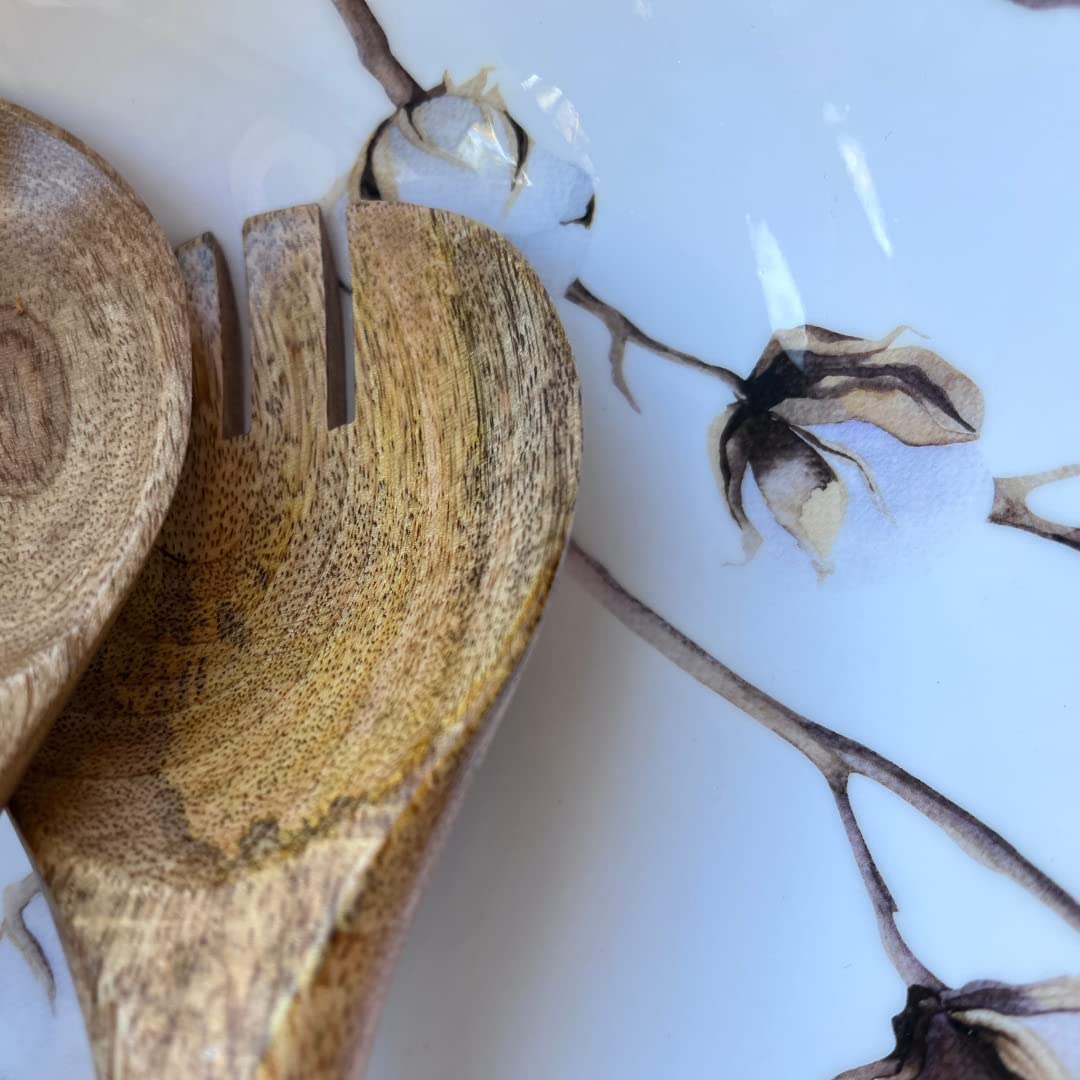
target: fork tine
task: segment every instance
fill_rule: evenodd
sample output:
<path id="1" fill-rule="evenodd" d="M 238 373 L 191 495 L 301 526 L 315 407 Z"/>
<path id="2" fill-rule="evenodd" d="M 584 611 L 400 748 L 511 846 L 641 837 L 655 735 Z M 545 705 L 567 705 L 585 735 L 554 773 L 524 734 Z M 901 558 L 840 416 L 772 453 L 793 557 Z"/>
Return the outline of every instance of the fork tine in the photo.
<path id="1" fill-rule="evenodd" d="M 328 240 L 318 205 L 310 204 L 251 217 L 244 225 L 244 245 L 252 336 L 255 416 L 252 429 L 276 425 L 283 429 L 282 434 L 303 440 L 307 429 L 323 430 L 340 422 L 344 406 L 344 351 L 340 311 Z M 328 399 L 328 384 L 333 387 L 335 397 Z"/>
<path id="2" fill-rule="evenodd" d="M 205 425 L 206 435 L 229 437 L 245 433 L 249 419 L 249 403 L 244 394 L 244 375 L 240 328 L 234 293 L 226 260 L 217 239 L 210 233 L 205 233 L 181 246 L 176 252 L 187 296 L 193 367 L 192 426 Z"/>
<path id="3" fill-rule="evenodd" d="M 342 310 L 339 281 L 332 245 L 325 221 L 320 214 L 327 337 L 327 412 L 329 425 L 332 429 L 345 424 L 349 421 L 350 411 L 348 397 L 349 380 L 345 371 L 349 362 L 346 348 L 344 315 Z"/>

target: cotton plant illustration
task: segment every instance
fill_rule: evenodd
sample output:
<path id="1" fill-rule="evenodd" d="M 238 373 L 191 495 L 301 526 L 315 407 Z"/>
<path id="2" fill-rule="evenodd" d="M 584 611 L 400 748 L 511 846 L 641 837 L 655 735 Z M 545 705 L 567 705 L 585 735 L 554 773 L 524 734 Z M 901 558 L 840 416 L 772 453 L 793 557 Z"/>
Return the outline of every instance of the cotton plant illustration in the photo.
<path id="1" fill-rule="evenodd" d="M 393 114 L 379 128 L 362 157 L 355 183 L 360 197 L 409 202 L 419 194 L 510 233 L 529 234 L 564 225 L 589 225 L 594 208 L 591 179 L 579 168 L 537 147 L 509 112 L 497 86 L 489 85 L 488 69 L 457 85 L 447 73 L 442 82 Z"/>
<path id="2" fill-rule="evenodd" d="M 908 988 L 908 1005 L 893 1021 L 898 1045 L 889 1058 L 845 1073 L 840 1080 L 1019 1078 L 1023 1080 L 1067 1080 L 1080 1065 L 1080 979 L 1064 978 L 1025 988 L 981 981 L 956 989 L 946 986 L 910 949 L 896 925 L 897 906 L 876 864 L 851 805 L 847 787 L 854 774 L 873 780 L 928 817 L 969 853 L 1026 889 L 1080 933 L 1080 904 L 1000 836 L 950 800 L 868 748 L 799 715 L 744 680 L 629 593 L 594 559 L 575 545 L 568 563 L 580 582 L 623 623 L 686 672 L 799 749 L 818 770 L 828 785 L 875 914 L 885 952 Z M 566 297 L 604 322 L 610 336 L 609 362 L 613 383 L 635 411 L 641 410 L 625 376 L 626 347 L 631 341 L 668 361 L 690 367 L 727 384 L 736 399 L 714 423 L 709 443 L 723 497 L 751 555 L 761 540 L 743 511 L 743 485 L 751 473 L 773 515 L 824 573 L 830 548 L 843 522 L 847 491 L 829 458 L 855 464 L 872 493 L 877 487 L 868 466 L 851 450 L 808 429 L 855 420 L 875 426 L 910 447 L 945 446 L 977 440 L 983 424 L 983 397 L 974 381 L 926 347 L 897 344 L 908 328 L 900 327 L 881 339 L 864 339 L 807 324 L 773 334 L 751 374 L 745 377 L 660 342 L 575 280 Z M 1054 523 L 1032 512 L 1026 499 L 1041 486 L 1080 475 L 1080 466 L 1068 466 L 1039 474 L 995 479 L 990 523 L 1010 526 L 1080 550 L 1080 528 Z"/>
<path id="3" fill-rule="evenodd" d="M 950 799 L 864 745 L 801 716 L 744 679 L 625 589 L 603 565 L 574 543 L 567 559 L 568 572 L 621 623 L 702 685 L 736 706 L 801 752 L 828 786 L 875 916 L 884 952 L 907 988 L 907 1005 L 893 1021 L 897 1047 L 886 1059 L 843 1073 L 838 1080 L 1070 1080 L 1080 1062 L 1080 979 L 1066 977 L 1023 987 L 982 980 L 956 989 L 948 986 L 912 951 L 897 926 L 898 907 L 874 859 L 848 796 L 851 777 L 862 776 L 896 795 L 936 825 L 968 855 L 1015 882 L 1080 933 L 1080 903 L 1021 854 L 1006 839 Z"/>
<path id="4" fill-rule="evenodd" d="M 874 750 L 802 716 L 737 674 L 624 588 L 599 561 L 572 542 L 567 562 L 569 574 L 624 625 L 690 676 L 799 750 L 828 787 L 876 920 L 883 950 L 906 989 L 906 1003 L 893 1022 L 897 1048 L 883 1060 L 849 1071 L 838 1080 L 1018 1080 L 1065 1080 L 1080 1054 L 1080 979 L 1062 978 L 1020 987 L 985 981 L 949 988 L 912 950 L 897 927 L 897 907 L 863 833 L 849 797 L 851 778 L 861 776 L 897 796 L 939 828 L 967 854 L 1011 880 L 1080 933 L 1080 903 L 998 833 L 966 810 Z M 828 570 L 830 551 L 845 518 L 849 492 L 836 464 L 853 465 L 872 494 L 877 489 L 872 472 L 855 450 L 814 430 L 851 421 L 871 425 L 909 447 L 948 447 L 978 439 L 983 423 L 983 398 L 975 382 L 925 345 L 907 343 L 903 326 L 879 338 L 863 338 L 808 324 L 777 331 L 746 377 L 663 343 L 574 279 L 565 290 L 566 297 L 601 320 L 610 332 L 610 376 L 632 408 L 641 411 L 623 370 L 629 343 L 725 383 L 735 400 L 715 419 L 708 445 L 724 501 L 751 555 L 761 541 L 743 506 L 743 489 L 752 477 L 772 514 L 822 574 Z M 590 225 L 595 204 L 591 183 L 568 167 L 542 164 L 529 139 L 482 77 L 424 90 L 395 57 L 373 13 L 363 0 L 334 0 L 357 45 L 360 60 L 381 85 L 395 109 L 363 149 L 351 185 L 352 197 L 403 199 L 470 213 L 515 238 L 517 224 L 542 232 Z M 1080 529 L 1051 522 L 1030 510 L 1027 497 L 1040 486 L 1080 474 L 1080 467 L 1068 466 L 1047 473 L 995 479 L 991 521 L 1080 549 Z M 552 180 L 534 207 L 522 204 L 546 168 Z M 1029 6 L 1059 6 L 1032 0 L 1016 0 Z"/>
<path id="5" fill-rule="evenodd" d="M 437 85 L 424 89 L 393 56 L 384 33 L 364 0 L 334 0 L 354 39 L 361 62 L 382 86 L 395 110 L 379 125 L 360 154 L 348 183 L 348 197 L 413 202 L 465 214 L 503 232 L 523 251 L 555 293 L 564 290 L 579 259 L 582 235 L 591 225 L 596 203 L 592 179 L 583 169 L 538 145 L 509 111 L 498 87 L 490 84 L 490 68 L 457 83 L 448 72 Z"/>
<path id="6" fill-rule="evenodd" d="M 845 484 L 828 459 L 841 458 L 857 464 L 871 492 L 877 494 L 873 475 L 855 452 L 812 433 L 809 427 L 858 420 L 869 422 L 911 446 L 940 445 L 976 439 L 982 418 L 982 396 L 973 382 L 927 348 L 894 345 L 904 327 L 877 341 L 855 338 L 811 325 L 774 333 L 756 367 L 739 390 L 739 400 L 718 420 L 713 454 L 727 506 L 741 530 L 748 555 L 761 543 L 743 508 L 742 489 L 748 468 L 774 516 L 824 572 L 834 539 L 843 522 L 847 501 Z"/>
<path id="7" fill-rule="evenodd" d="M 625 375 L 626 347 L 632 342 L 673 363 L 688 366 L 719 380 L 732 389 L 735 400 L 715 421 L 709 439 L 709 452 L 723 499 L 742 536 L 747 556 L 757 552 L 762 539 L 744 510 L 744 489 L 749 475 L 757 485 L 771 514 L 794 538 L 822 576 L 832 568 L 829 555 L 844 521 L 848 498 L 846 484 L 833 465 L 838 459 L 855 466 L 882 513 L 888 513 L 870 468 L 855 450 L 809 429 L 856 420 L 871 425 L 910 447 L 949 446 L 978 440 L 983 421 L 983 397 L 976 383 L 929 347 L 897 343 L 912 330 L 900 326 L 881 339 L 861 338 L 810 324 L 775 332 L 747 377 L 661 342 L 576 280 L 567 289 L 566 298 L 603 321 L 611 337 L 609 361 L 613 383 L 635 411 L 642 411 Z M 1078 467 L 1068 466 L 1029 476 L 995 478 L 991 523 L 1011 526 L 1080 549 L 1080 529 L 1055 523 L 1032 513 L 1026 499 L 1036 488 L 1079 475 Z"/>

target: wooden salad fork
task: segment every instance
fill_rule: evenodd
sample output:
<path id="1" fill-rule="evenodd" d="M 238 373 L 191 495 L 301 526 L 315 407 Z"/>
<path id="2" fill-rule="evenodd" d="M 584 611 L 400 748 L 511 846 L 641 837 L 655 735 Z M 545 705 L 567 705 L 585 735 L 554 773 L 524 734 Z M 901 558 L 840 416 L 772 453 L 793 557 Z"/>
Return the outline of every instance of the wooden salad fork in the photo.
<path id="1" fill-rule="evenodd" d="M 0 806 L 6 801 L 135 580 L 166 513 L 183 464 L 190 404 L 190 349 L 181 278 L 165 238 L 148 211 L 115 171 L 74 137 L 13 104 L 0 102 Z"/>
<path id="2" fill-rule="evenodd" d="M 370 203 L 352 207 L 349 220 L 356 349 L 356 420 L 341 426 L 343 369 L 328 241 L 316 207 L 300 207 L 251 219 L 244 229 L 254 361 L 254 412 L 246 435 L 222 436 L 223 414 L 242 426 L 228 395 L 244 381 L 237 360 L 239 333 L 225 262 L 212 237 L 202 237 L 179 252 L 189 291 L 195 374 L 191 446 L 176 501 L 135 591 L 16 796 L 14 812 L 51 893 L 102 1077 L 337 1077 L 361 1072 L 390 964 L 438 840 L 524 659 L 567 540 L 577 488 L 580 442 L 579 391 L 565 335 L 539 280 L 503 238 L 465 218 L 411 206 Z"/>

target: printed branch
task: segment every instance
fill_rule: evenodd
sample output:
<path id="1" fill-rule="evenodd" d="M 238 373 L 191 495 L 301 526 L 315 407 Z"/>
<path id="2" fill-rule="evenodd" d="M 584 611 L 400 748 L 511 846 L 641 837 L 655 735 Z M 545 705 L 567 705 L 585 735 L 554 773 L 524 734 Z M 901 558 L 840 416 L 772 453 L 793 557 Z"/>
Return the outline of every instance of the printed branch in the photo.
<path id="1" fill-rule="evenodd" d="M 1042 872 L 994 830 L 937 791 L 867 747 L 803 717 L 742 678 L 629 592 L 598 562 L 573 542 L 567 557 L 568 572 L 629 629 L 702 684 L 717 693 L 801 751 L 818 768 L 837 796 L 842 818 L 850 776 L 860 774 L 893 792 L 945 831 L 968 854 L 990 868 L 1003 873 L 1080 931 L 1080 905 L 1068 892 Z M 884 943 L 901 976 L 908 979 L 908 961 L 896 942 L 901 939 L 893 917 L 894 903 L 872 862 L 859 865 L 879 919 Z M 859 837 L 844 820 L 856 857 L 861 859 Z"/>
<path id="2" fill-rule="evenodd" d="M 26 907 L 41 890 L 41 881 L 36 873 L 31 873 L 24 878 L 5 887 L 3 894 L 3 918 L 0 924 L 0 936 L 6 933 L 13 945 L 20 953 L 31 972 L 45 990 L 51 1006 L 55 1007 L 56 986 L 53 973 L 43 949 L 26 925 L 24 915 Z"/>
<path id="3" fill-rule="evenodd" d="M 667 346 L 645 333 L 615 308 L 595 296 L 578 278 L 567 289 L 566 298 L 599 318 L 607 327 L 611 336 L 611 346 L 609 356 L 613 381 L 635 411 L 641 411 L 626 380 L 624 368 L 626 344 L 633 342 L 660 356 L 707 373 L 720 379 L 741 395 L 746 389 L 745 380 L 726 368 L 708 363 L 693 355 Z"/>
<path id="4" fill-rule="evenodd" d="M 392 103 L 397 107 L 403 107 L 424 96 L 424 90 L 409 73 L 393 54 L 386 34 L 364 0 L 334 0 L 335 5 L 353 38 L 362 64 L 381 85 Z"/>
<path id="5" fill-rule="evenodd" d="M 945 990 L 945 985 L 919 961 L 900 934 L 894 918 L 899 909 L 878 868 L 856 818 L 845 782 L 843 786 L 832 788 L 839 814 L 854 857 L 874 909 L 882 942 L 893 965 L 908 986 L 919 985 L 935 991 Z"/>
<path id="6" fill-rule="evenodd" d="M 1060 525 L 1035 514 L 1028 506 L 1027 499 L 1033 491 L 1045 485 L 1069 478 L 1080 476 L 1080 465 L 1070 465 L 1053 470 L 1026 476 L 994 478 L 994 502 L 989 518 L 991 523 L 1013 527 L 1068 546 L 1080 551 L 1080 528 Z"/>

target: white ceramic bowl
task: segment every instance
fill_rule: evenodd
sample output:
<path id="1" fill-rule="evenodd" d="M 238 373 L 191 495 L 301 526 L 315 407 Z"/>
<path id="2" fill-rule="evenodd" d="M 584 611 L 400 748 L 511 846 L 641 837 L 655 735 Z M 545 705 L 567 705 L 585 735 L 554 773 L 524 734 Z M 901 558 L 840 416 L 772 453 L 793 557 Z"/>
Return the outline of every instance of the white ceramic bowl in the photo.
<path id="1" fill-rule="evenodd" d="M 1079 973 L 1080 674 L 1075 638 L 1080 596 L 1080 480 L 1063 478 L 1033 491 L 996 482 L 1080 462 L 1080 347 L 1071 333 L 1080 282 L 1079 10 L 1068 4 L 987 0 L 598 0 L 374 2 L 391 49 L 418 88 L 446 87 L 397 115 L 389 95 L 409 97 L 409 81 L 379 51 L 366 71 L 331 0 L 0 0 L 0 94 L 47 115 L 102 151 L 135 185 L 177 243 L 211 228 L 228 250 L 239 282 L 240 224 L 249 213 L 319 199 L 332 218 L 373 133 L 366 193 L 445 205 L 502 227 L 536 263 L 561 304 L 584 384 L 588 454 L 576 539 L 640 600 L 749 682 L 742 685 L 699 657 L 688 674 L 628 630 L 626 601 L 562 582 L 535 657 L 428 894 L 393 986 L 370 1075 L 377 1080 L 548 1080 L 827 1077 L 892 1052 L 891 1018 L 911 999 L 900 1056 L 941 1068 L 945 1051 L 1006 1063 L 1022 1076 L 1080 1075 L 1080 1001 L 1074 982 L 1032 992 L 1008 988 Z M 9 1077 L 87 1075 L 84 1038 L 44 904 L 32 900 L 23 926 L 11 905 L 0 950 L 0 1073 Z M 55 1013 L 30 965 L 41 944 L 59 986 Z M 778 702 L 826 728 L 788 727 L 804 754 L 775 737 L 786 715 Z M 10 879 L 26 872 L 12 837 L 0 853 Z M 611 343 L 626 339 L 621 391 L 612 378 Z M 678 652 L 658 621 L 641 626 Z"/>

